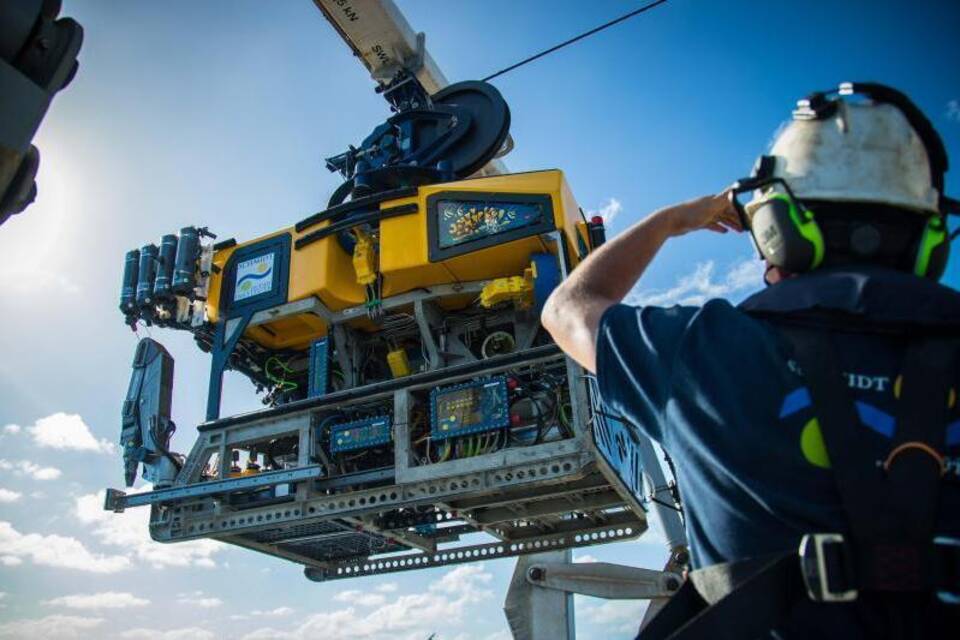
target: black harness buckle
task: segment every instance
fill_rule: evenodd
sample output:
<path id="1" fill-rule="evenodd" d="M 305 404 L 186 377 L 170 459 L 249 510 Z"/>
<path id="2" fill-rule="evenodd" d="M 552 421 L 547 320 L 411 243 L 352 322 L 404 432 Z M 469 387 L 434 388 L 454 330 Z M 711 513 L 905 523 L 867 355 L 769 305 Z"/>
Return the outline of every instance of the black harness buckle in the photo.
<path id="1" fill-rule="evenodd" d="M 858 590 L 853 585 L 851 565 L 844 536 L 839 533 L 814 533 L 804 535 L 799 546 L 799 557 L 801 572 L 808 596 L 812 600 L 818 602 L 849 602 L 858 599 Z"/>

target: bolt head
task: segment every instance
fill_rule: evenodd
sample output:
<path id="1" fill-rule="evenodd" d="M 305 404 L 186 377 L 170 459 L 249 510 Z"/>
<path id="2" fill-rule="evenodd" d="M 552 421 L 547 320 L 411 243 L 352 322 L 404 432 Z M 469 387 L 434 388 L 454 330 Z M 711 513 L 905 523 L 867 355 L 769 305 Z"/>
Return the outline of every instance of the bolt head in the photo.
<path id="1" fill-rule="evenodd" d="M 676 591 L 680 585 L 679 581 L 675 578 L 668 578 L 665 583 L 666 589 L 670 591 Z"/>
<path id="2" fill-rule="evenodd" d="M 543 580 L 545 575 L 545 571 L 539 567 L 531 567 L 528 571 L 528 575 L 530 580 L 538 582 Z"/>

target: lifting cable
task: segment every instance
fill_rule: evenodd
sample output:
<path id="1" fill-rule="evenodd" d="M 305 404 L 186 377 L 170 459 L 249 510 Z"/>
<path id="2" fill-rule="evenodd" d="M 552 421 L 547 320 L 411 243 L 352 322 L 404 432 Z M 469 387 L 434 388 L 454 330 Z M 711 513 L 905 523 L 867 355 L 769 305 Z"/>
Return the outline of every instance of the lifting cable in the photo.
<path id="1" fill-rule="evenodd" d="M 647 11 L 666 2 L 668 0 L 654 0 L 654 1 L 626 14 L 565 41 L 494 73 L 482 79 L 482 81 L 487 82 L 506 73 L 590 36 Z"/>

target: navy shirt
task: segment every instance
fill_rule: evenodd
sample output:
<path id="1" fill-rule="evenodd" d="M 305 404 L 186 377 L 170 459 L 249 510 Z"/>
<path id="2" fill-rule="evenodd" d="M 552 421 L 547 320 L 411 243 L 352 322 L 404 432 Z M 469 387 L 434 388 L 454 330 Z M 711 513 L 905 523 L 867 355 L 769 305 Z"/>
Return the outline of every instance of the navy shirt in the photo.
<path id="1" fill-rule="evenodd" d="M 615 305 L 605 312 L 600 324 L 597 347 L 597 372 L 600 392 L 607 405 L 664 447 L 676 464 L 694 568 L 796 548 L 804 532 L 848 530 L 808 390 L 789 346 L 776 329 L 777 314 L 841 314 L 852 322 L 864 318 L 917 331 L 929 329 L 960 336 L 960 292 L 908 274 L 873 268 L 854 271 L 826 270 L 784 281 L 755 295 L 738 308 L 723 300 L 711 300 L 701 307 L 677 306 L 668 308 Z M 865 333 L 844 334 L 837 342 L 838 356 L 859 416 L 862 442 L 881 460 L 887 455 L 896 426 L 897 377 L 903 350 L 893 339 Z M 960 479 L 960 402 L 954 401 L 944 433 L 951 483 Z M 960 503 L 954 490 L 943 504 L 939 534 L 960 535 Z M 960 389 L 960 375 L 954 370 L 955 388 Z"/>

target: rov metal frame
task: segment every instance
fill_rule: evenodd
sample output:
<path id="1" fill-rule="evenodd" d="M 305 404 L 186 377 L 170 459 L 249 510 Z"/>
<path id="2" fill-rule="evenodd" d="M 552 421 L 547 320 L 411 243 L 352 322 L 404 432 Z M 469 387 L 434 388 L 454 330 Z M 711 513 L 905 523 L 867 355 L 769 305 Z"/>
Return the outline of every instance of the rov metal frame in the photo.
<path id="1" fill-rule="evenodd" d="M 255 312 L 246 321 L 226 320 L 223 334 L 228 340 L 246 327 L 301 313 L 314 313 L 328 322 L 348 384 L 346 389 L 260 411 L 215 420 L 198 426 L 199 436 L 172 486 L 136 495 L 108 490 L 105 507 L 114 511 L 151 504 L 150 536 L 163 543 L 210 537 L 305 565 L 305 576 L 316 581 L 393 572 L 585 546 L 636 537 L 648 529 L 641 476 L 644 460 L 639 442 L 619 433 L 615 442 L 604 420 L 597 420 L 597 401 L 584 371 L 552 345 L 532 347 L 536 327 L 517 326 L 517 352 L 479 360 L 449 341 L 443 345 L 434 338 L 434 300 L 450 294 L 478 293 L 483 283 L 462 283 L 435 287 L 383 300 L 386 309 L 412 305 L 432 370 L 393 380 L 352 388 L 346 323 L 362 313 L 362 306 L 332 313 L 314 298 Z M 572 437 L 441 462 L 419 465 L 411 446 L 410 413 L 414 399 L 440 384 L 447 385 L 524 368 L 547 366 L 563 371 L 572 410 Z M 316 434 L 319 419 L 335 410 L 373 405 L 391 405 L 394 416 L 394 465 L 352 473 L 333 473 Z M 296 467 L 230 479 L 230 451 L 256 445 L 281 437 L 297 439 Z M 540 236 L 555 247 L 563 277 L 569 272 L 559 231 Z M 237 496 L 248 496 L 270 489 L 266 500 L 237 503 Z M 205 473 L 212 459 L 219 461 L 214 479 Z"/>

